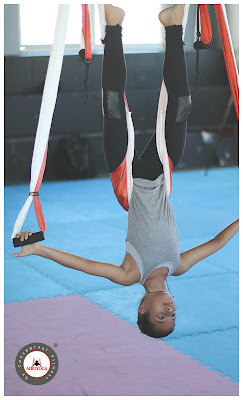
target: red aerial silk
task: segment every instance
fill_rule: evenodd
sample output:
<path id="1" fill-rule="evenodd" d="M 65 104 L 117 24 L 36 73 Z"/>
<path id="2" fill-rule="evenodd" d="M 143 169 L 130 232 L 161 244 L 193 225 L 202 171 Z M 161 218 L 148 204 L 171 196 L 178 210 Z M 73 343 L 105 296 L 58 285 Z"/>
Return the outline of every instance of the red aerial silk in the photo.
<path id="1" fill-rule="evenodd" d="M 208 46 L 210 43 L 212 39 L 212 32 L 210 20 L 208 12 L 207 4 L 200 4 L 200 12 L 201 30 L 202 40 L 205 45 Z"/>
<path id="2" fill-rule="evenodd" d="M 221 38 L 224 56 L 229 82 L 231 90 L 235 108 L 238 119 L 239 121 L 239 92 L 238 73 L 236 64 L 234 56 L 234 50 L 233 50 L 229 31 L 228 30 L 227 18 L 223 11 L 222 4 L 214 4 Z"/>
<path id="3" fill-rule="evenodd" d="M 127 100 L 125 93 L 124 94 L 124 100 L 127 111 L 129 111 L 129 108 Z"/>
<path id="4" fill-rule="evenodd" d="M 114 172 L 110 173 L 110 177 L 113 187 L 114 192 L 120 205 L 121 205 L 127 212 L 129 208 L 128 193 L 127 170 L 127 158 L 126 155 L 124 159 L 122 162 Z M 127 111 L 129 111 L 129 108 L 125 93 L 124 94 L 124 100 Z"/>
<path id="5" fill-rule="evenodd" d="M 91 51 L 91 36 L 90 19 L 89 8 L 88 4 L 82 4 L 82 29 L 85 45 L 85 60 L 89 62 L 92 58 Z"/>
<path id="6" fill-rule="evenodd" d="M 37 220 L 39 226 L 42 232 L 45 233 L 45 222 L 41 205 L 40 201 L 38 196 L 33 196 L 34 207 Z M 48 147 L 48 143 L 47 142 L 46 149 L 44 155 L 40 172 L 37 183 L 35 188 L 35 192 L 39 193 L 40 188 L 41 186 L 44 173 L 46 164 L 47 152 Z"/>
<path id="7" fill-rule="evenodd" d="M 114 172 L 110 173 L 110 177 L 112 184 L 114 192 L 120 205 L 127 211 L 128 211 L 129 207 L 128 192 L 127 171 L 127 163 L 126 156 L 125 156 L 122 162 Z"/>

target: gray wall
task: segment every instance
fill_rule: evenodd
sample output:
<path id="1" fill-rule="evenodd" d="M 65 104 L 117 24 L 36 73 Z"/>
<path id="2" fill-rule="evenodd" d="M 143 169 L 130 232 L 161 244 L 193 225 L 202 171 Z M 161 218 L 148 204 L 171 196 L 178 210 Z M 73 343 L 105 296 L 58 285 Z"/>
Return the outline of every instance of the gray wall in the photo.
<path id="1" fill-rule="evenodd" d="M 80 59 L 77 51 L 76 55 L 65 55 L 49 143 L 47 165 L 44 179 L 77 179 L 91 177 L 107 173 L 105 166 L 102 145 L 102 131 L 103 123 L 101 103 L 101 82 L 102 54 L 95 54 L 90 68 L 89 87 L 89 100 L 87 104 L 82 104 L 83 84 L 85 73 L 85 65 Z M 192 108 L 189 121 L 185 153 L 178 168 L 200 168 L 212 165 L 238 165 L 238 123 L 232 103 L 229 109 L 229 114 L 225 117 L 231 95 L 220 40 L 214 8 L 211 4 L 209 8 L 213 30 L 212 48 L 200 52 L 200 88 L 199 95 L 195 95 L 195 69 L 196 53 L 193 47 L 195 36 L 195 21 L 196 5 L 191 5 L 185 40 L 185 53 L 192 99 Z M 28 182 L 35 136 L 49 56 L 19 56 L 19 5 L 5 5 L 5 184 Z M 126 93 L 133 118 L 135 129 L 137 150 L 140 153 L 154 131 L 164 55 L 164 50 L 152 53 L 129 53 L 125 55 L 128 71 Z M 214 133 L 211 143 L 204 143 L 200 134 L 203 129 Z M 233 29 L 233 39 L 237 47 L 237 29 Z M 232 9 L 232 19 L 237 17 L 236 9 Z M 220 129 L 223 121 L 224 129 Z"/>

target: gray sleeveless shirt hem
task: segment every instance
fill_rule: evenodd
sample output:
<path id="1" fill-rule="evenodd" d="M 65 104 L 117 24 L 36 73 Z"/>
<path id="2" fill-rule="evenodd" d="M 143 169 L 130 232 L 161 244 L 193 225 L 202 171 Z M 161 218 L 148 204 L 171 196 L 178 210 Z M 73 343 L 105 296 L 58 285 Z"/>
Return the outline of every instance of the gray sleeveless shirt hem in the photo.
<path id="1" fill-rule="evenodd" d="M 160 265 L 154 267 L 148 275 L 144 277 L 143 275 L 142 260 L 141 258 L 134 247 L 133 247 L 131 243 L 129 243 L 126 239 L 126 251 L 133 257 L 137 264 L 139 268 L 140 272 L 140 279 L 139 284 L 140 282 L 143 286 L 148 277 L 154 270 L 159 268 L 162 267 L 167 267 L 169 270 L 168 276 L 171 275 L 170 271 L 174 272 L 173 264 L 168 262 L 163 262 L 163 265 L 160 264 Z"/>

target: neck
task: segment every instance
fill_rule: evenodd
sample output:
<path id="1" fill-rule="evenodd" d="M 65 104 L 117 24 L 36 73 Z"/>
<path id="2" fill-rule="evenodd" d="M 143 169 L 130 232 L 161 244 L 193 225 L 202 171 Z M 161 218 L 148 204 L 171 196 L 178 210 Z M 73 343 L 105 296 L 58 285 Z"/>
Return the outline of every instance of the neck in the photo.
<path id="1" fill-rule="evenodd" d="M 162 276 L 164 277 L 157 278 L 153 278 L 147 279 L 144 285 L 144 287 L 147 293 L 154 293 L 163 292 L 167 292 L 165 285 L 166 275 Z"/>

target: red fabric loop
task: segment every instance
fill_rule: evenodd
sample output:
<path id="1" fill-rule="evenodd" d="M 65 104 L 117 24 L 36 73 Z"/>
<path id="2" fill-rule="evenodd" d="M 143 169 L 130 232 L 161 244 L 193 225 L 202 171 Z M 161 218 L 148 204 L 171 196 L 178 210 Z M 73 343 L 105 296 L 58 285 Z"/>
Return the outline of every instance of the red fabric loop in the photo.
<path id="1" fill-rule="evenodd" d="M 238 120 L 239 120 L 239 92 L 238 77 L 236 67 L 234 60 L 234 56 L 227 30 L 226 23 L 224 17 L 224 15 L 221 4 L 215 4 L 215 9 L 221 38 L 226 68 L 227 72 L 230 86 L 234 103 L 235 108 Z"/>
<path id="2" fill-rule="evenodd" d="M 37 220 L 38 224 L 40 228 L 44 235 L 45 229 L 45 222 L 41 205 L 39 198 L 36 195 L 34 198 L 34 207 Z"/>
<path id="3" fill-rule="evenodd" d="M 200 13 L 201 27 L 201 31 L 202 39 L 203 43 L 207 46 L 209 45 L 212 39 L 212 33 L 211 24 L 208 12 L 207 4 L 200 4 Z"/>
<path id="4" fill-rule="evenodd" d="M 126 107 L 126 108 L 129 113 L 129 108 L 127 100 L 125 93 L 124 94 L 124 100 Z"/>
<path id="5" fill-rule="evenodd" d="M 90 21 L 90 17 L 88 4 L 82 4 L 82 27 L 83 35 L 85 43 L 85 60 L 87 61 L 91 61 L 92 57 L 91 52 L 91 36 Z"/>
<path id="6" fill-rule="evenodd" d="M 128 211 L 129 207 L 128 199 L 127 184 L 127 179 L 126 160 L 126 156 L 124 159 L 117 169 L 113 172 L 110 175 L 111 180 L 113 187 L 114 192 L 120 205 L 127 211 Z"/>
<path id="7" fill-rule="evenodd" d="M 44 235 L 45 229 L 45 222 L 41 205 L 40 201 L 38 196 L 34 196 L 33 199 L 35 212 L 38 224 L 40 228 Z M 44 173 L 46 164 L 47 152 L 48 148 L 48 144 L 47 142 L 46 148 L 43 159 L 41 168 L 38 179 L 35 189 L 35 192 L 39 192 L 41 186 Z"/>

